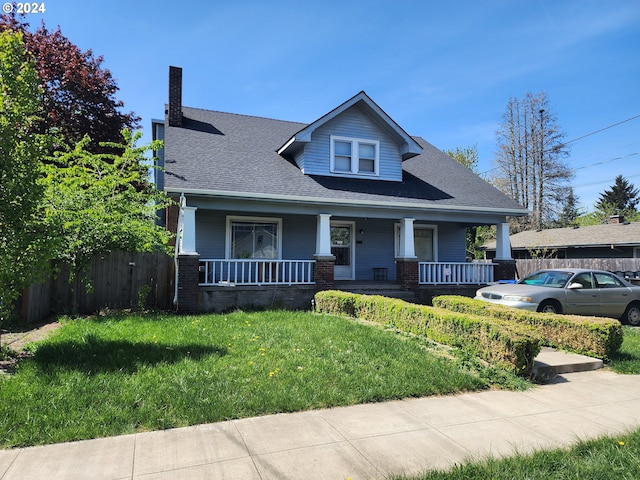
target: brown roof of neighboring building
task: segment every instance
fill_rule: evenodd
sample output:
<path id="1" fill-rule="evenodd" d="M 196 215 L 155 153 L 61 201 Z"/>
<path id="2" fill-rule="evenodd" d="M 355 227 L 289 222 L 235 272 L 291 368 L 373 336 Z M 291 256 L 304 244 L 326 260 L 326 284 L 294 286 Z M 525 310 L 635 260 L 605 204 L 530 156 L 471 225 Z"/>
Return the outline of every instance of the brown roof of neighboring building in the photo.
<path id="1" fill-rule="evenodd" d="M 523 249 L 548 247 L 552 248 L 585 247 L 612 246 L 640 246 L 640 222 L 625 223 L 563 228 L 549 229 L 534 231 L 525 231 L 510 236 L 510 240 L 512 249 Z M 496 250 L 496 241 L 485 243 L 482 247 L 487 250 Z"/>

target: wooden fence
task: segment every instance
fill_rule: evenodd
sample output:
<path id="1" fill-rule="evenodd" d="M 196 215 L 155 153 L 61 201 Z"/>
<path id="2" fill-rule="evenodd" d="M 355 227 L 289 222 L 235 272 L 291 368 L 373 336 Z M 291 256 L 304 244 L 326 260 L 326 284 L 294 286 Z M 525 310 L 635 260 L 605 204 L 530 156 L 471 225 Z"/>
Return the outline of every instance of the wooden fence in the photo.
<path id="1" fill-rule="evenodd" d="M 522 278 L 540 269 L 563 268 L 583 268 L 603 270 L 615 272 L 640 272 L 640 259 L 632 258 L 593 258 L 589 259 L 524 259 L 516 260 L 516 267 L 519 278 Z"/>
<path id="2" fill-rule="evenodd" d="M 174 266 L 172 257 L 160 252 L 144 253 L 117 252 L 108 256 L 94 258 L 87 274 L 91 287 L 89 291 L 81 284 L 78 293 L 79 313 L 94 313 L 102 309 L 136 309 L 140 308 L 163 309 L 171 309 L 174 290 Z M 71 311 L 72 303 L 72 294 L 68 271 L 62 271 L 57 276 L 44 283 L 32 286 L 23 293 L 21 316 L 29 322 L 38 321 L 52 314 L 63 314 Z"/>

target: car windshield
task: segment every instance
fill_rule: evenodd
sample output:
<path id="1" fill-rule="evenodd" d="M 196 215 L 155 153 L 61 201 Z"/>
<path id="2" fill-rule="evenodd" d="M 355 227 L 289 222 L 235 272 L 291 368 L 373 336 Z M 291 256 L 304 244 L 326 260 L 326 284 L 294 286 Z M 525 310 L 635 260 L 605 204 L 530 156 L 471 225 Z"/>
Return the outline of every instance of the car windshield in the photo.
<path id="1" fill-rule="evenodd" d="M 521 284 L 559 288 L 563 288 L 572 276 L 574 273 L 559 271 L 539 271 L 517 282 Z"/>

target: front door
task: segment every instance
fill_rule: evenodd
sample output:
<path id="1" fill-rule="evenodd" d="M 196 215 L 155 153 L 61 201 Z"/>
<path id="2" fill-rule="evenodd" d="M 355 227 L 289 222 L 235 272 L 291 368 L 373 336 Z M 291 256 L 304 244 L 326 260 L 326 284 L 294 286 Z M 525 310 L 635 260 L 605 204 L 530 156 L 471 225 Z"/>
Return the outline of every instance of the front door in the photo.
<path id="1" fill-rule="evenodd" d="M 335 257 L 334 280 L 354 280 L 354 249 L 353 232 L 354 226 L 352 222 L 331 222 L 331 253 Z"/>

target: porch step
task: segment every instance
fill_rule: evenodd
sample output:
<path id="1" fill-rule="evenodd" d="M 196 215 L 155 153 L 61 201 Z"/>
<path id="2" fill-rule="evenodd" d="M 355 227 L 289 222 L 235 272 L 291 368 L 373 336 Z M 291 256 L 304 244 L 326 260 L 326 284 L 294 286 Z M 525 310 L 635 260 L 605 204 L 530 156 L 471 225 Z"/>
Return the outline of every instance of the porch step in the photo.
<path id="1" fill-rule="evenodd" d="M 415 292 L 411 291 L 403 290 L 400 285 L 390 282 L 344 282 L 336 281 L 334 287 L 338 290 L 359 294 L 370 295 L 379 295 L 392 298 L 398 298 L 410 302 L 416 300 Z"/>
<path id="2" fill-rule="evenodd" d="M 548 347 L 543 347 L 540 353 L 535 359 L 533 370 L 533 375 L 540 380 L 548 380 L 552 379 L 557 375 L 568 373 L 580 372 L 596 370 L 603 367 L 603 361 L 599 359 L 577 354 L 559 351 Z"/>

